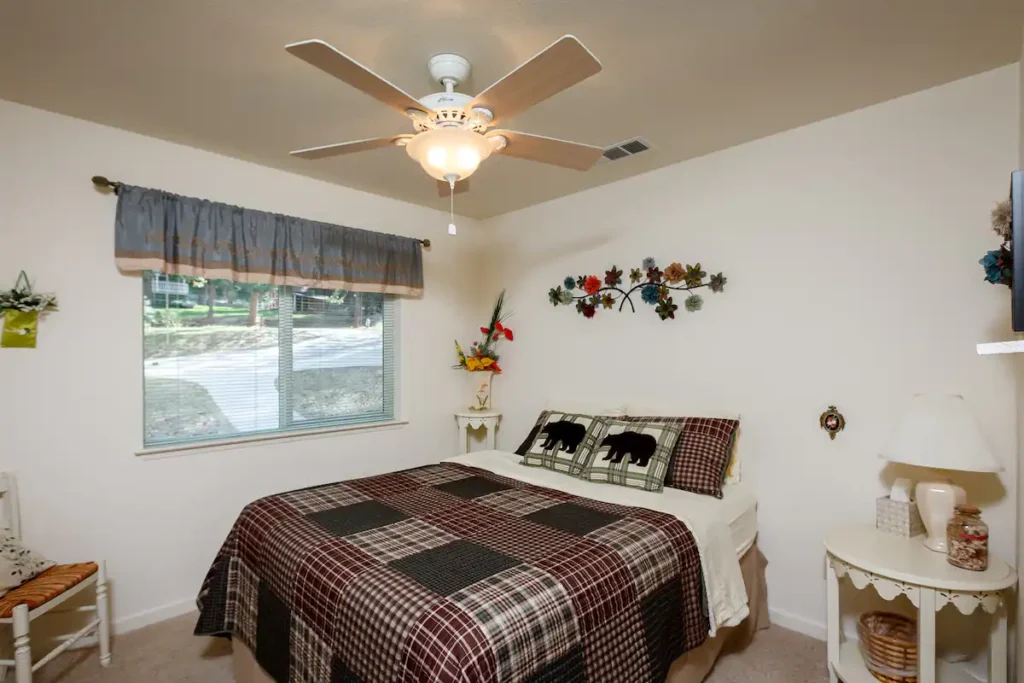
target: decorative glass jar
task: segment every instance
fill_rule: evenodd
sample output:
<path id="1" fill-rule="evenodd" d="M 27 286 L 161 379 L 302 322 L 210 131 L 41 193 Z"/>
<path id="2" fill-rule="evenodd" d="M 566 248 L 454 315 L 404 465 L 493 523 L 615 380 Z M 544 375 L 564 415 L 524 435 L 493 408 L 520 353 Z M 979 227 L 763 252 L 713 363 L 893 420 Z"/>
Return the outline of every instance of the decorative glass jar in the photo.
<path id="1" fill-rule="evenodd" d="M 988 565 L 988 549 L 989 527 L 980 517 L 980 510 L 976 507 L 963 505 L 955 507 L 955 514 L 947 526 L 947 558 L 949 563 L 955 566 L 974 571 L 984 571 Z"/>

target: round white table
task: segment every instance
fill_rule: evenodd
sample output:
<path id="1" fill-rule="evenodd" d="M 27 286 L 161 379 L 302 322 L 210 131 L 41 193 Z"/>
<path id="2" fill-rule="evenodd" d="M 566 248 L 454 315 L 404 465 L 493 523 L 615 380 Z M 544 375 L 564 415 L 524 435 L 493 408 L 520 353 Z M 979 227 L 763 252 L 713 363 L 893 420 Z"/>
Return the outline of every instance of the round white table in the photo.
<path id="1" fill-rule="evenodd" d="M 943 662 L 937 667 L 935 657 L 935 614 L 948 604 L 953 604 L 964 614 L 971 614 L 979 607 L 993 616 L 990 630 L 989 683 L 1007 683 L 1007 595 L 1017 581 L 1016 570 L 990 554 L 988 569 L 982 572 L 964 570 L 949 564 L 944 553 L 937 553 L 925 547 L 920 536 L 909 539 L 880 531 L 868 526 L 853 526 L 834 530 L 826 537 L 828 625 L 827 651 L 831 683 L 877 683 L 876 679 L 868 672 L 856 642 L 842 642 L 838 580 L 846 576 L 859 591 L 871 585 L 884 600 L 891 601 L 904 594 L 918 610 L 919 683 L 975 683 L 962 668 Z"/>
<path id="2" fill-rule="evenodd" d="M 486 430 L 485 443 L 489 450 L 495 450 L 497 426 L 502 414 L 496 411 L 476 411 L 468 410 L 454 413 L 457 425 L 459 444 L 459 454 L 468 453 L 468 430 L 482 428 Z"/>

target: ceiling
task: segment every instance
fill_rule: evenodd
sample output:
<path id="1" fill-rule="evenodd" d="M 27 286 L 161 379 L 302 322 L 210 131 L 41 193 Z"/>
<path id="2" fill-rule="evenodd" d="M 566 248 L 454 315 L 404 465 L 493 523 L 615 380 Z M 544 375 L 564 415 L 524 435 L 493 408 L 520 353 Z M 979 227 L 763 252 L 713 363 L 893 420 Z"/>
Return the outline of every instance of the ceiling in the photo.
<path id="1" fill-rule="evenodd" d="M 655 148 L 638 156 L 600 165 L 585 173 L 494 155 L 471 178 L 471 192 L 456 196 L 457 213 L 478 218 L 498 215 L 1019 60 L 1024 1 L 1018 0 L 568 0 L 35 0 L 0 3 L 0 97 L 426 206 L 448 208 L 432 180 L 399 147 L 317 161 L 289 158 L 292 149 L 412 131 L 406 118 L 284 52 L 284 44 L 314 37 L 326 40 L 417 97 L 437 90 L 427 74 L 426 59 L 439 52 L 456 52 L 472 61 L 473 75 L 462 91 L 473 95 L 565 33 L 575 34 L 603 62 L 603 72 L 502 125 L 507 128 L 605 146 L 643 135 Z"/>

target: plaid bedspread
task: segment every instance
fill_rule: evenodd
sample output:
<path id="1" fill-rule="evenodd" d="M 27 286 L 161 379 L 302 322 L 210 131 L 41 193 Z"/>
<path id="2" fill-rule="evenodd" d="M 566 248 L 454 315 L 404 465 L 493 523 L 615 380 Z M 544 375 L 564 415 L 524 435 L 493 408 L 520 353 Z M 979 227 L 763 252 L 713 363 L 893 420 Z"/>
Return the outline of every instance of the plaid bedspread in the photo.
<path id="1" fill-rule="evenodd" d="M 274 495 L 253 502 L 242 511 L 200 589 L 197 635 L 227 635 L 240 639 L 277 683 L 403 682 L 452 683 L 524 681 L 559 683 L 664 681 L 672 660 L 704 641 L 709 629 L 698 548 L 687 526 L 668 514 L 581 498 L 457 464 L 442 464 Z"/>

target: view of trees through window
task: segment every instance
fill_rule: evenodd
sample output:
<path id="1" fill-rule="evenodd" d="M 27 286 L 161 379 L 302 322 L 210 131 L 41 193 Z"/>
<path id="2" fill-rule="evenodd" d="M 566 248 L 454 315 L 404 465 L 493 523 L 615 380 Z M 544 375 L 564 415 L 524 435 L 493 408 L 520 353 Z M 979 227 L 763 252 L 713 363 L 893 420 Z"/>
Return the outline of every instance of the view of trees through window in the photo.
<path id="1" fill-rule="evenodd" d="M 145 440 L 147 446 L 393 418 L 391 382 L 391 346 L 392 304 L 384 295 L 333 290 L 277 286 L 148 273 L 143 278 L 144 324 Z"/>

